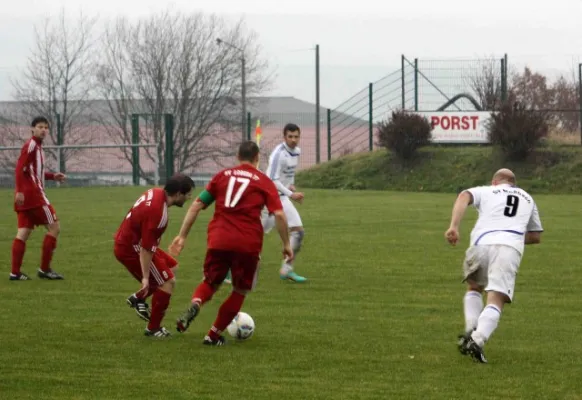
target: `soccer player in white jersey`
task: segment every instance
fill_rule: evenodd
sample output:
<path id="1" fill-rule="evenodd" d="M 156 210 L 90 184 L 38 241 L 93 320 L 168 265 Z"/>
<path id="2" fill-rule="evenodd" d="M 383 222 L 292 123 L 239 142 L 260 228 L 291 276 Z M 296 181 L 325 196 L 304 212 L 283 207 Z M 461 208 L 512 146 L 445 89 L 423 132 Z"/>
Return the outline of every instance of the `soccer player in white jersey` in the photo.
<path id="1" fill-rule="evenodd" d="M 540 243 L 543 230 L 536 204 L 531 195 L 516 186 L 515 174 L 507 169 L 501 169 L 494 174 L 491 185 L 475 187 L 462 191 L 459 195 L 453 207 L 450 226 L 444 236 L 453 247 L 459 240 L 459 226 L 467 208 L 471 204 L 478 210 L 479 216 L 470 236 L 470 244 L 463 264 L 464 280 L 468 285 L 468 289 L 464 296 L 465 334 L 459 336 L 458 348 L 461 353 L 471 355 L 474 360 L 483 363 L 487 362 L 482 349 L 497 327 L 505 303 L 511 303 L 513 299 L 516 275 L 520 265 L 525 245 Z M 487 292 L 486 305 L 483 309 L 482 291 Z"/>
<path id="2" fill-rule="evenodd" d="M 302 221 L 298 212 L 291 200 L 302 204 L 304 198 L 304 194 L 296 191 L 294 184 L 296 170 L 300 154 L 300 149 L 298 146 L 300 139 L 300 129 L 296 124 L 288 123 L 283 130 L 284 141 L 273 150 L 269 158 L 269 162 L 266 174 L 275 184 L 278 190 L 287 220 L 290 232 L 290 241 L 294 254 L 298 253 L 303 242 L 304 232 Z M 294 272 L 292 262 L 283 261 L 279 274 L 281 279 L 299 283 L 307 281 L 305 277 L 301 276 Z M 263 227 L 265 233 L 268 233 L 274 226 L 274 217 L 267 214 L 264 209 L 261 219 Z"/>

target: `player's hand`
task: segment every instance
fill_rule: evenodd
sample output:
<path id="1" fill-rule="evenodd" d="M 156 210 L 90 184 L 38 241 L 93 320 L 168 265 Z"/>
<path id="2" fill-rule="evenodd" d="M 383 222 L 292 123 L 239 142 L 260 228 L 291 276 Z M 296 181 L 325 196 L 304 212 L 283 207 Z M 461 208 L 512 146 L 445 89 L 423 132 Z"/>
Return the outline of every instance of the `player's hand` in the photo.
<path id="1" fill-rule="evenodd" d="M 296 187 L 292 184 L 287 188 L 293 192 L 297 191 L 296 190 Z"/>
<path id="2" fill-rule="evenodd" d="M 140 298 L 144 298 L 147 296 L 149 289 L 149 278 L 143 278 L 142 280 L 142 284 L 141 288 L 136 294 L 136 296 Z"/>
<path id="3" fill-rule="evenodd" d="M 54 180 L 58 182 L 64 182 L 66 178 L 66 175 L 62 173 L 59 172 L 54 174 Z"/>
<path id="4" fill-rule="evenodd" d="M 459 239 L 459 233 L 457 228 L 450 227 L 445 233 L 445 237 L 450 244 L 454 246 L 458 243 Z"/>
<path id="5" fill-rule="evenodd" d="M 185 239 L 179 236 L 176 236 L 170 245 L 168 250 L 170 255 L 174 257 L 180 256 L 179 255 L 183 249 L 185 244 Z"/>
<path id="6" fill-rule="evenodd" d="M 304 197 L 304 193 L 300 192 L 295 192 L 289 197 L 293 200 L 301 204 L 303 201 Z"/>
<path id="7" fill-rule="evenodd" d="M 16 205 L 20 206 L 24 204 L 24 200 L 25 198 L 23 193 L 21 192 L 17 192 L 15 196 L 15 201 Z"/>
<path id="8" fill-rule="evenodd" d="M 294 254 L 292 249 L 290 245 L 286 246 L 284 246 L 283 250 L 283 254 L 285 262 L 289 263 L 293 261 L 294 257 Z"/>

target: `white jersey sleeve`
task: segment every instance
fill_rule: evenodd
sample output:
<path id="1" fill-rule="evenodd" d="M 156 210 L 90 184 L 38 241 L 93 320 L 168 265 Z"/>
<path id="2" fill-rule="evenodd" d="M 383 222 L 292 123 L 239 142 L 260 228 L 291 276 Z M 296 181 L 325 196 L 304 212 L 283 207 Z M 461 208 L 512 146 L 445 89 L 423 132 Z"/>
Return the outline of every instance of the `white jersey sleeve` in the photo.
<path id="1" fill-rule="evenodd" d="M 534 202 L 534 208 L 527 226 L 527 231 L 530 232 L 542 232 L 544 231 L 540 218 L 538 209 L 536 204 Z"/>
<path id="2" fill-rule="evenodd" d="M 476 208 L 478 209 L 480 207 L 482 194 L 486 187 L 475 187 L 465 190 L 470 193 L 472 195 L 473 201 L 472 205 Z"/>

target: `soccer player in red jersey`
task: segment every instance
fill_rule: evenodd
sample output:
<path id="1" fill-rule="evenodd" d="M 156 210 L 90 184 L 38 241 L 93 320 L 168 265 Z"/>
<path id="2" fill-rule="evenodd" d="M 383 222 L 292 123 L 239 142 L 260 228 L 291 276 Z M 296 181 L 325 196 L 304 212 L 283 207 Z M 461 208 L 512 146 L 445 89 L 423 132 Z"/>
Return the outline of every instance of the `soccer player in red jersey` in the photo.
<path id="1" fill-rule="evenodd" d="M 35 227 L 42 225 L 48 230 L 42 245 L 41 262 L 38 274 L 41 279 L 60 280 L 64 277 L 53 271 L 50 266 L 54 251 L 57 245 L 57 239 L 60 232 L 60 225 L 54 209 L 47 198 L 44 188 L 44 180 L 54 180 L 62 183 L 66 177 L 61 173 L 53 173 L 45 171 L 42 143 L 49 131 L 49 120 L 44 117 L 35 117 L 31 123 L 32 137 L 26 141 L 21 150 L 15 170 L 15 198 L 14 209 L 17 214 L 17 233 L 12 245 L 12 264 L 9 279 L 13 281 L 21 281 L 32 279 L 21 271 L 27 241 Z"/>
<path id="2" fill-rule="evenodd" d="M 152 188 L 146 191 L 135 203 L 128 213 L 115 234 L 114 253 L 116 258 L 142 285 L 140 290 L 128 297 L 127 302 L 129 306 L 135 309 L 138 316 L 148 322 L 145 332 L 145 336 L 160 337 L 165 337 L 171 335 L 161 324 L 169 304 L 175 283 L 175 277 L 172 269 L 178 265 L 175 259 L 159 248 L 160 240 L 167 227 L 168 221 L 168 207 L 175 206 L 182 207 L 185 202 L 190 199 L 192 191 L 195 186 L 191 178 L 183 174 L 176 174 L 168 180 L 163 188 Z M 145 299 L 153 294 L 151 315 Z"/>
<path id="3" fill-rule="evenodd" d="M 290 262 L 293 258 L 293 252 L 290 245 L 287 222 L 275 184 L 265 175 L 257 169 L 259 158 L 259 149 L 256 143 L 248 141 L 240 145 L 238 152 L 239 165 L 233 168 L 224 169 L 214 176 L 205 189 L 193 203 L 184 219 L 180 232 L 169 248 L 170 254 L 177 256 L 182 250 L 188 234 L 200 211 L 215 203 L 214 215 L 208 226 L 207 249 L 204 265 L 204 281 L 195 289 L 190 307 L 177 322 L 177 331 L 184 332 L 198 314 L 202 305 L 211 299 L 231 269 L 233 291 L 220 307 L 216 320 L 202 343 L 208 345 L 225 345 L 225 338 L 221 334 L 238 313 L 241 308 L 247 293 L 253 289 L 256 283 L 264 235 L 260 217 L 262 208 L 266 206 L 269 213 L 274 214 L 277 228 L 283 243 L 283 254 Z"/>

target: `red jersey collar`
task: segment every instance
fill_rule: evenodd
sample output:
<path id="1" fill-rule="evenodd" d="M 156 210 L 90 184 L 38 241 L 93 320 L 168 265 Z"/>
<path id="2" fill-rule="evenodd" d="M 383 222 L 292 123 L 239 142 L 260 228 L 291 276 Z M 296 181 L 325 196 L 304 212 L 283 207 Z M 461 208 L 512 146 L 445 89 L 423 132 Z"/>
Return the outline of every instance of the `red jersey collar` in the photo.
<path id="1" fill-rule="evenodd" d="M 41 139 L 33 135 L 32 138 L 37 144 L 42 145 L 43 141 L 43 139 Z"/>
<path id="2" fill-rule="evenodd" d="M 239 168 L 244 168 L 254 170 L 258 169 L 256 168 L 252 165 L 247 163 L 241 163 L 237 168 L 236 166 L 237 170 Z"/>

